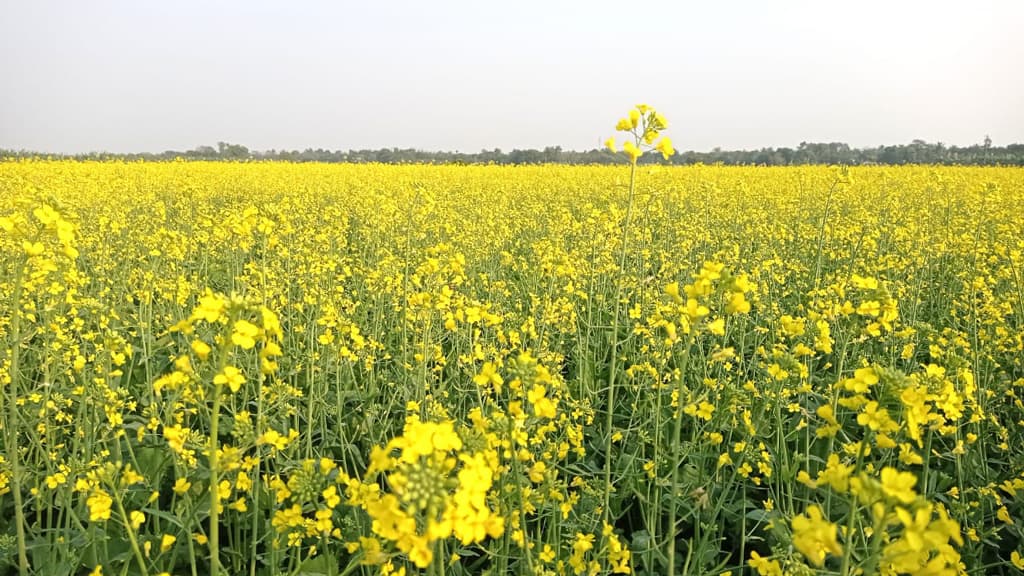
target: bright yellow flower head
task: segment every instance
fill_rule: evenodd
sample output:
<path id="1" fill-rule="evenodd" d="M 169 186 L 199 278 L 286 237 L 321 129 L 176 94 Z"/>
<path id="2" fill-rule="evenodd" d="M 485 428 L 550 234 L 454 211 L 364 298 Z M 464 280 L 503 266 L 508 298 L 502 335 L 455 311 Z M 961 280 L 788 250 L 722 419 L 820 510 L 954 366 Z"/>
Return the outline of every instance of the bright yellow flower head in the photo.
<path id="1" fill-rule="evenodd" d="M 894 468 L 890 467 L 885 467 L 881 472 L 881 484 L 883 492 L 888 496 L 904 504 L 911 504 L 917 497 L 914 487 L 917 481 L 917 477 L 912 472 L 901 472 Z"/>
<path id="2" fill-rule="evenodd" d="M 144 513 L 137 510 L 135 510 L 129 513 L 129 522 L 133 530 L 138 530 L 141 525 L 145 522 L 146 517 Z"/>
<path id="3" fill-rule="evenodd" d="M 643 103 L 630 110 L 627 117 L 620 119 L 616 125 L 616 130 L 631 133 L 632 138 L 623 143 L 623 151 L 632 164 L 636 163 L 645 150 L 657 150 L 665 159 L 669 159 L 674 153 L 670 139 L 666 138 L 659 139 L 661 130 L 667 127 L 667 122 L 663 116 L 652 108 Z M 605 146 L 612 152 L 616 152 L 616 143 L 612 137 L 605 142 Z"/>
<path id="4" fill-rule="evenodd" d="M 191 347 L 194 353 L 202 360 L 206 360 L 212 350 L 210 346 L 203 341 L 198 339 L 191 342 Z"/>
<path id="5" fill-rule="evenodd" d="M 108 520 L 111 515 L 111 508 L 113 501 L 109 494 L 101 490 L 95 490 L 87 499 L 86 503 L 89 510 L 89 520 L 93 522 Z"/>
<path id="6" fill-rule="evenodd" d="M 642 155 L 642 151 L 632 142 L 626 141 L 623 146 L 623 151 L 625 152 L 631 163 L 636 163 L 638 158 Z"/>
<path id="7" fill-rule="evenodd" d="M 629 119 L 631 128 L 637 128 L 639 125 L 641 117 L 641 113 L 638 109 L 634 109 L 629 111 Z"/>
<path id="8" fill-rule="evenodd" d="M 245 382 L 245 378 L 241 371 L 236 367 L 230 365 L 225 367 L 221 373 L 215 376 L 214 381 L 215 384 L 227 384 L 229 387 L 232 393 L 238 392 L 241 386 Z"/>
<path id="9" fill-rule="evenodd" d="M 175 483 L 172 488 L 173 492 L 178 496 L 182 496 L 188 492 L 192 485 L 189 481 L 184 478 L 178 478 L 176 479 Z"/>
<path id="10" fill-rule="evenodd" d="M 231 337 L 233 343 L 238 346 L 244 349 L 250 349 L 254 347 L 259 334 L 259 328 L 255 325 L 245 320 L 237 320 L 234 325 Z"/>
<path id="11" fill-rule="evenodd" d="M 822 566 L 828 553 L 837 556 L 843 555 L 843 550 L 836 538 L 838 526 L 824 518 L 821 510 L 816 504 L 808 507 L 805 513 L 794 517 L 792 521 L 793 537 L 793 545 L 809 560 L 816 566 Z"/>
<path id="12" fill-rule="evenodd" d="M 200 298 L 199 304 L 194 310 L 192 314 L 192 320 L 200 319 L 210 323 L 217 321 L 220 317 L 226 306 L 226 302 L 222 296 L 216 295 L 208 291 L 205 295 Z"/>
<path id="13" fill-rule="evenodd" d="M 671 140 L 667 137 L 663 137 L 654 148 L 661 153 L 664 159 L 669 159 L 675 152 L 672 146 Z"/>

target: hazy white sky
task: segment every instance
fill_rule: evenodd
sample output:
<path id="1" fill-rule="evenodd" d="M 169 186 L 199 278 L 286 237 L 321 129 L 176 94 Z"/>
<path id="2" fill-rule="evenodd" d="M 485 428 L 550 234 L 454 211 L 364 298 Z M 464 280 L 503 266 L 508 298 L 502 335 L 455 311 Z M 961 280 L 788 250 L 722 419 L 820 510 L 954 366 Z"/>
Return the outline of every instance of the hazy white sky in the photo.
<path id="1" fill-rule="evenodd" d="M 797 145 L 801 141 L 844 141 L 856 146 L 904 143 L 916 138 L 966 146 L 990 135 L 996 145 L 1024 141 L 1024 8 L 1022 0 L 701 1 L 625 2 L 540 0 L 440 2 L 415 1 L 347 2 L 0 0 L 0 147 L 55 152 L 180 150 L 224 140 L 258 149 L 406 147 L 469 151 L 561 145 L 565 149 L 597 148 L 629 106 L 643 101 L 660 109 L 670 122 L 670 134 L 679 149 L 742 148 Z"/>

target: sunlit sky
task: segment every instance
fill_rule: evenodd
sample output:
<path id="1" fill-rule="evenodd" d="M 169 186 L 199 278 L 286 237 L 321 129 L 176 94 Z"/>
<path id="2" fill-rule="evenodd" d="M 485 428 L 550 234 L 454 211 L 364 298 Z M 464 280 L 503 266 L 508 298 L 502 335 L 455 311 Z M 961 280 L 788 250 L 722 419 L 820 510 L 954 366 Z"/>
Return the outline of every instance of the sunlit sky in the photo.
<path id="1" fill-rule="evenodd" d="M 744 149 L 842 140 L 858 147 L 906 143 L 916 138 L 959 145 L 978 143 L 988 134 L 996 145 L 1024 141 L 1024 4 L 1021 0 L 703 1 L 627 2 L 535 0 L 446 2 L 178 1 L 172 2 L 0 0 L 0 148 L 66 153 L 183 150 L 224 140 L 257 149 L 352 149 L 390 147 L 466 151 L 554 146 L 579 150 L 597 147 L 631 105 L 644 102 L 664 112 L 677 150 Z"/>

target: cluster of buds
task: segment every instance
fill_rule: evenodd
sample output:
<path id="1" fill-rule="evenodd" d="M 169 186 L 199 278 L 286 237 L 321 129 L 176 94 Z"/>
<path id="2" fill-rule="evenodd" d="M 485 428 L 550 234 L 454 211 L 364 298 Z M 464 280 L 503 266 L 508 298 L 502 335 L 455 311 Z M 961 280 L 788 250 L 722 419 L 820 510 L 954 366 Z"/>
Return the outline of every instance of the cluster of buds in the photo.
<path id="1" fill-rule="evenodd" d="M 627 156 L 632 164 L 636 163 L 645 150 L 655 150 L 661 153 L 666 160 L 675 153 L 670 139 L 666 137 L 660 137 L 660 132 L 668 127 L 667 120 L 659 113 L 649 106 L 640 103 L 634 109 L 630 110 L 628 116 L 619 120 L 615 127 L 617 131 L 626 132 L 632 135 L 632 140 L 626 138 L 621 149 Z M 611 152 L 617 152 L 616 141 L 612 136 L 604 143 Z"/>

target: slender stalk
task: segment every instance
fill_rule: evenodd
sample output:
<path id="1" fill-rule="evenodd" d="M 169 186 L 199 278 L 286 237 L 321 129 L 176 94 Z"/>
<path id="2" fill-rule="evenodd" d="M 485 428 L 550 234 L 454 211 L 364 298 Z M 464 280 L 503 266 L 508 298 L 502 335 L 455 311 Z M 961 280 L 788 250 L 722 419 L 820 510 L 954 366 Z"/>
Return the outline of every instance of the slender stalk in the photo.
<path id="1" fill-rule="evenodd" d="M 219 416 L 221 401 L 221 385 L 215 383 L 212 415 L 210 429 L 209 455 L 210 469 L 210 531 L 208 540 L 210 555 L 210 576 L 218 576 L 219 572 L 219 509 L 220 505 L 219 488 L 219 467 L 218 440 Z"/>
<path id="2" fill-rule="evenodd" d="M 849 516 L 847 522 L 845 535 L 848 541 L 844 553 L 840 570 L 840 576 L 849 576 L 851 573 L 852 552 L 854 547 L 849 540 L 851 540 L 855 523 L 859 512 L 859 504 L 856 496 L 851 495 L 849 498 Z M 858 454 L 853 475 L 859 475 L 863 468 L 865 453 L 865 447 L 869 445 L 873 439 L 870 430 L 861 441 L 858 447 Z"/>
<path id="3" fill-rule="evenodd" d="M 122 502 L 120 494 L 118 494 L 115 500 L 117 505 L 118 511 L 121 517 L 135 558 L 138 563 L 143 576 L 147 576 L 149 574 L 145 560 L 138 543 L 135 533 L 135 528 L 132 527 L 130 520 Z"/>
<path id="4" fill-rule="evenodd" d="M 252 514 L 251 531 L 251 536 L 252 540 L 251 544 L 250 553 L 251 554 L 249 576 L 255 576 L 256 574 L 258 545 L 259 541 L 259 514 Z M 263 412 L 264 398 L 262 389 L 265 377 L 261 370 L 256 389 L 256 426 L 258 427 L 263 420 Z M 253 510 L 259 510 L 261 490 L 257 488 L 252 490 Z M 261 482 L 261 474 L 264 464 L 261 459 L 260 463 L 257 465 L 255 482 Z"/>
<path id="5" fill-rule="evenodd" d="M 522 551 L 526 561 L 528 574 L 536 574 L 529 542 L 525 541 L 527 534 L 527 525 L 526 508 L 524 505 L 523 492 L 523 488 L 517 485 L 518 511 L 520 526 L 524 536 L 524 543 Z M 514 477 L 518 479 L 523 478 L 522 465 L 514 453 L 511 459 Z M 511 419 L 508 419 L 509 424 L 508 433 L 511 437 L 513 430 L 513 424 Z M 515 452 L 515 446 L 513 443 L 513 452 Z"/>
<path id="6" fill-rule="evenodd" d="M 223 385 L 218 383 L 215 376 L 214 381 L 213 402 L 210 426 L 209 452 L 208 456 L 210 468 L 210 506 L 208 546 L 210 554 L 210 576 L 218 576 L 220 567 L 219 560 L 219 529 L 220 499 L 219 495 L 220 467 L 218 449 L 219 419 L 222 399 Z M 217 373 L 220 374 L 226 368 L 231 347 L 230 339 L 231 321 L 229 321 L 226 330 L 223 335 Z"/>
<path id="7" fill-rule="evenodd" d="M 660 509 L 663 495 L 660 483 L 653 482 L 649 484 L 653 490 L 652 504 L 648 510 L 647 528 L 651 538 L 647 553 L 647 567 L 653 566 L 659 540 Z M 662 410 L 662 385 L 660 378 L 655 384 L 654 430 L 662 430 L 661 418 Z M 653 460 L 655 464 L 655 475 L 658 471 L 658 466 L 661 461 L 660 449 L 662 444 L 657 438 L 653 445 Z"/>
<path id="8" fill-rule="evenodd" d="M 17 536 L 17 576 L 29 576 L 29 557 L 25 533 L 25 505 L 22 499 L 22 468 L 18 459 L 17 446 L 17 382 L 19 375 L 18 361 L 22 350 L 22 294 L 25 264 L 18 269 L 14 285 L 13 304 L 11 308 L 10 333 L 10 383 L 0 398 L 0 414 L 3 414 L 3 404 L 9 394 L 10 400 L 7 404 L 7 421 L 4 427 L 4 440 L 7 456 L 10 460 L 10 487 L 14 497 L 14 526 Z"/>
<path id="9" fill-rule="evenodd" d="M 9 396 L 6 408 L 7 420 L 4 427 L 5 435 L 5 447 L 11 472 L 10 482 L 14 500 L 18 557 L 18 576 L 27 576 L 29 572 L 25 528 L 25 519 L 21 480 L 21 469 L 17 438 L 18 428 L 16 424 L 19 416 L 17 406 L 17 387 L 20 376 L 19 362 L 20 358 L 21 322 L 21 297 L 23 290 L 23 278 L 26 261 L 19 267 L 15 282 L 11 307 L 12 315 L 10 327 L 10 384 L 0 397 L 0 414 L 4 414 L 4 404 Z"/>
<path id="10" fill-rule="evenodd" d="M 609 523 L 610 495 L 613 489 L 611 477 L 612 459 L 612 436 L 615 396 L 615 383 L 617 372 L 619 339 L 618 334 L 620 314 L 620 304 L 623 288 L 623 277 L 625 273 L 625 263 L 628 250 L 628 236 L 634 204 L 636 165 L 635 160 L 631 165 L 626 217 L 623 228 L 618 274 L 616 278 L 614 299 L 612 303 L 613 313 L 611 351 L 611 357 L 609 369 L 606 411 L 605 432 L 606 438 L 605 447 L 604 496 L 602 516 L 605 523 Z"/>
<path id="11" fill-rule="evenodd" d="M 671 460 L 672 469 L 670 485 L 668 530 L 666 535 L 668 539 L 667 548 L 668 576 L 675 576 L 675 559 L 678 483 L 678 475 L 681 459 L 680 451 L 681 439 L 681 432 L 683 417 L 682 404 L 684 397 L 685 378 L 689 363 L 691 346 L 693 342 L 695 327 L 691 327 L 680 368 L 680 374 L 677 384 L 677 403 L 675 407 L 671 446 L 673 456 Z"/>
<path id="12" fill-rule="evenodd" d="M 188 549 L 188 556 L 191 576 L 198 576 L 197 559 L 197 555 L 195 551 L 195 539 L 190 532 L 186 538 Z M 191 525 L 195 514 L 195 506 L 190 496 L 188 500 L 189 515 L 188 520 Z M 181 477 L 181 473 L 176 462 L 175 467 L 175 477 Z M 177 500 L 176 495 L 172 501 L 172 509 Z"/>
<path id="13" fill-rule="evenodd" d="M 813 285 L 814 290 L 818 290 L 821 273 L 823 245 L 825 230 L 830 211 L 834 193 L 839 182 L 837 178 L 831 185 L 827 196 L 823 214 L 819 226 L 815 259 L 815 271 Z"/>

